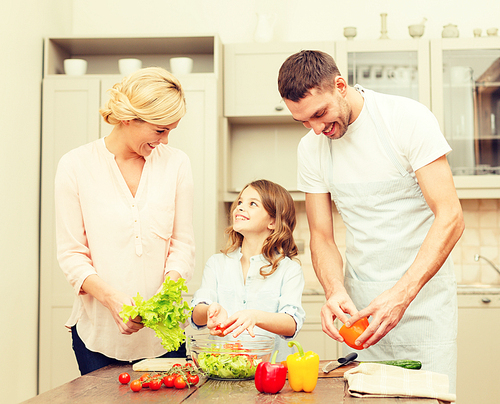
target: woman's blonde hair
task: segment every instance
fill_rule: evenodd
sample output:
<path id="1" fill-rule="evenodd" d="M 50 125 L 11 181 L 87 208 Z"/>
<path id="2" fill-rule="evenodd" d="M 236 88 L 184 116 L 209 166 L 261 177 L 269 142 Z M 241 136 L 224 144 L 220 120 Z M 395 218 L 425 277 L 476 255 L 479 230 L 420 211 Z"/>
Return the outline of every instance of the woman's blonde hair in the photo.
<path id="1" fill-rule="evenodd" d="M 184 116 L 186 112 L 185 96 L 180 83 L 171 73 L 159 67 L 147 67 L 139 70 L 129 76 L 123 78 L 121 82 L 116 84 L 109 90 L 110 100 L 99 110 L 106 122 L 112 125 L 116 125 L 125 120 L 139 120 L 158 125 L 169 125 L 176 122 Z"/>
<path id="2" fill-rule="evenodd" d="M 262 248 L 262 254 L 269 264 L 260 268 L 260 274 L 264 277 L 272 275 L 276 270 L 281 260 L 288 256 L 291 259 L 298 255 L 298 249 L 293 238 L 293 234 L 296 224 L 296 219 L 295 206 L 292 197 L 288 191 L 278 184 L 267 180 L 257 180 L 246 185 L 232 204 L 230 212 L 231 224 L 226 230 L 228 237 L 226 248 L 221 251 L 225 254 L 232 252 L 241 247 L 244 236 L 234 230 L 232 225 L 233 219 L 232 213 L 237 206 L 242 193 L 246 188 L 251 187 L 255 189 L 259 194 L 264 208 L 271 218 L 275 219 L 275 227 L 271 230 L 271 234 L 266 238 Z M 264 272 L 264 269 L 270 267 L 270 271 Z"/>

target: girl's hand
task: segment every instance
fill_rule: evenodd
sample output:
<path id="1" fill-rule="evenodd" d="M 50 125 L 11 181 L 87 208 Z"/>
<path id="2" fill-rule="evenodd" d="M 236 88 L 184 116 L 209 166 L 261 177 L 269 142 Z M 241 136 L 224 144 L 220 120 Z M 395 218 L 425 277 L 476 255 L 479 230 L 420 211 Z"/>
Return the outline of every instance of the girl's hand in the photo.
<path id="1" fill-rule="evenodd" d="M 236 338 L 246 330 L 252 337 L 256 337 L 253 329 L 256 324 L 258 320 L 258 315 L 259 311 L 255 310 L 243 310 L 235 313 L 227 319 L 226 324 L 226 328 L 224 332 L 224 336 L 234 331 L 233 337 Z"/>
<path id="2" fill-rule="evenodd" d="M 224 324 L 228 317 L 227 312 L 219 303 L 213 303 L 208 306 L 207 313 L 207 327 L 210 331 L 210 335 L 224 336 L 225 325 Z"/>

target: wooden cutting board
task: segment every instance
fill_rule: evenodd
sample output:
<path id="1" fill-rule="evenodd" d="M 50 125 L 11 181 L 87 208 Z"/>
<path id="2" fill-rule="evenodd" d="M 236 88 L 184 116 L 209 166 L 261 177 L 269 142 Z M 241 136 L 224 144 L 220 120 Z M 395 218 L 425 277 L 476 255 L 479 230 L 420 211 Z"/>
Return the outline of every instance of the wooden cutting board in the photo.
<path id="1" fill-rule="evenodd" d="M 339 378 L 343 377 L 344 373 L 349 370 L 359 365 L 359 362 L 355 361 L 347 365 L 337 368 L 326 374 L 322 371 L 323 367 L 331 361 L 329 360 L 320 360 L 318 377 L 321 378 Z"/>
<path id="2" fill-rule="evenodd" d="M 155 371 L 160 372 L 169 370 L 174 364 L 178 363 L 183 365 L 187 362 L 185 358 L 154 358 L 150 359 L 145 359 L 133 364 L 133 371 Z"/>

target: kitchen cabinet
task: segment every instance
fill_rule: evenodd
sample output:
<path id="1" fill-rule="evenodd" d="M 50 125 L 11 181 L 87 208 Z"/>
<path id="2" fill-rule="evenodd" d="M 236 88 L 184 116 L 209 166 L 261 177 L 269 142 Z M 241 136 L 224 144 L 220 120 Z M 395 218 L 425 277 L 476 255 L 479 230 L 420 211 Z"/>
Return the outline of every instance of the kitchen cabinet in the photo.
<path id="1" fill-rule="evenodd" d="M 302 304 L 306 314 L 306 318 L 303 327 L 295 339 L 300 342 L 305 351 L 313 351 L 317 353 L 321 360 L 330 360 L 337 359 L 341 354 L 341 344 L 331 338 L 322 331 L 321 320 L 321 307 L 326 303 L 324 295 L 303 295 Z"/>
<path id="2" fill-rule="evenodd" d="M 99 108 L 107 99 L 107 90 L 123 78 L 118 73 L 118 59 L 122 57 L 137 57 L 143 60 L 143 66 L 156 65 L 168 68 L 169 55 L 187 54 L 195 60 L 192 74 L 178 77 L 184 88 L 187 105 L 187 113 L 169 139 L 169 144 L 186 152 L 190 158 L 193 172 L 195 196 L 194 217 L 196 247 L 196 267 L 193 280 L 187 285 L 192 293 L 201 285 L 202 270 L 207 259 L 223 246 L 223 233 L 217 230 L 225 225 L 224 207 L 218 199 L 219 179 L 218 165 L 219 137 L 222 115 L 220 69 L 222 59 L 221 46 L 217 37 L 176 38 L 51 38 L 46 40 L 45 51 L 43 91 L 42 139 L 40 282 L 40 298 L 39 381 L 41 393 L 79 375 L 71 346 L 71 337 L 63 324 L 69 317 L 74 297 L 73 291 L 60 270 L 56 257 L 54 203 L 54 178 L 58 162 L 62 155 L 74 148 L 110 134 L 112 126 L 104 122 L 99 113 Z M 70 56 L 88 59 L 88 75 L 73 77 L 62 74 L 62 61 Z"/>
<path id="3" fill-rule="evenodd" d="M 284 61 L 291 55 L 303 49 L 316 49 L 321 50 L 334 55 L 334 42 L 284 43 L 266 43 L 229 44 L 225 45 L 224 68 L 225 81 L 224 92 L 224 113 L 226 117 L 276 117 L 291 116 L 279 93 L 277 85 L 278 72 Z"/>
<path id="4" fill-rule="evenodd" d="M 487 38 L 449 39 L 431 39 L 432 109 L 438 120 L 445 135 L 453 150 L 448 157 L 459 196 L 463 198 L 500 198 L 500 39 L 492 37 Z"/>
<path id="5" fill-rule="evenodd" d="M 458 350 L 457 381 L 457 404 L 466 404 L 475 402 L 483 404 L 496 404 L 500 395 L 500 387 L 498 373 L 498 364 L 500 360 L 500 293 L 490 293 L 485 292 L 476 294 L 458 294 L 458 334 L 457 338 Z"/>
<path id="6" fill-rule="evenodd" d="M 225 46 L 224 59 L 224 114 L 228 120 L 224 133 L 224 153 L 223 170 L 225 174 L 223 199 L 227 202 L 232 202 L 243 187 L 253 180 L 264 178 L 278 183 L 290 191 L 294 199 L 303 200 L 305 196 L 296 190 L 296 174 L 297 170 L 296 155 L 298 143 L 308 130 L 293 120 L 278 91 L 277 80 L 280 67 L 289 56 L 303 49 L 319 49 L 334 55 L 334 42 L 229 44 Z"/>
<path id="7" fill-rule="evenodd" d="M 336 63 L 343 77 L 347 78 L 349 85 L 359 84 L 369 89 L 384 93 L 408 97 L 418 101 L 430 108 L 429 42 L 424 40 L 411 40 L 340 41 L 336 43 Z"/>

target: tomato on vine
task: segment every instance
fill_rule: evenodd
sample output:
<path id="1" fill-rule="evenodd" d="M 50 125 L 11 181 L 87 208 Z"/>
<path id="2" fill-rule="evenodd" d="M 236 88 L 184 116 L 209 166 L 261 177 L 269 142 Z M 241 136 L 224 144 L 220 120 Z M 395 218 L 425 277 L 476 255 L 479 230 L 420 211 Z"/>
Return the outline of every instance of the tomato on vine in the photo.
<path id="1" fill-rule="evenodd" d="M 135 380 L 131 382 L 130 386 L 131 390 L 135 392 L 139 392 L 142 388 L 142 382 L 139 380 Z"/>
<path id="2" fill-rule="evenodd" d="M 168 388 L 173 388 L 174 386 L 174 381 L 178 375 L 170 374 L 163 377 L 163 381 L 164 385 Z"/>
<path id="3" fill-rule="evenodd" d="M 174 387 L 178 389 L 182 389 L 186 387 L 187 386 L 186 382 L 182 376 L 177 376 L 174 381 Z"/>

